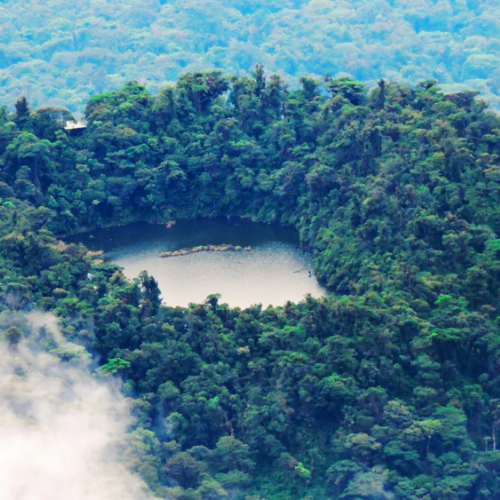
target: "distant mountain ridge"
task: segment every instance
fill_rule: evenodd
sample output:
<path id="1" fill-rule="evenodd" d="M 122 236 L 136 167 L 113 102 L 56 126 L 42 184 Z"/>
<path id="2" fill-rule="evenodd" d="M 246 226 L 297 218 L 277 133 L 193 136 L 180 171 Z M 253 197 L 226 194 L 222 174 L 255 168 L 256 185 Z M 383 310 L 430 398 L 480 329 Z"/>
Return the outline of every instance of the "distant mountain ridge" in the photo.
<path id="1" fill-rule="evenodd" d="M 186 71 L 217 68 L 238 74 L 248 74 L 256 63 L 262 63 L 269 72 L 279 72 L 293 84 L 298 75 L 325 76 L 347 73 L 370 84 L 382 75 L 396 81 L 414 83 L 426 78 L 436 78 L 446 91 L 472 89 L 480 91 L 493 108 L 500 108 L 500 4 L 499 0 L 451 2 L 446 0 L 288 0 L 249 1 L 245 0 L 122 0 L 87 0 L 79 3 L 76 12 L 74 3 L 52 0 L 41 2 L 3 0 L 0 4 L 0 103 L 12 106 L 19 95 L 25 95 L 34 106 L 67 106 L 72 112 L 81 111 L 89 97 L 110 89 L 120 89 L 127 81 L 138 80 L 154 92 Z"/>

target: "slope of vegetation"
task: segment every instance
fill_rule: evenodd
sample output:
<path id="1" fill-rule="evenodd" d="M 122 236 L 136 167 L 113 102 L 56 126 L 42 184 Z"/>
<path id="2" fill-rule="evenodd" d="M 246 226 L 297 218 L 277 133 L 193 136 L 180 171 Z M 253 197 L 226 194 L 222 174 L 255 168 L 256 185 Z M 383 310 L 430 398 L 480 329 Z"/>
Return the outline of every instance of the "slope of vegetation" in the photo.
<path id="1" fill-rule="evenodd" d="M 500 271 L 500 119 L 469 91 L 446 96 L 429 80 L 412 88 L 381 80 L 369 95 L 362 84 L 349 78 L 329 79 L 322 89 L 314 79 L 302 78 L 300 89 L 290 92 L 278 76 L 265 77 L 259 66 L 251 77 L 229 78 L 218 72 L 188 73 L 153 97 L 139 83 L 128 83 L 123 90 L 93 97 L 86 106 L 87 130 L 71 135 L 61 129 L 65 113 L 51 108 L 30 112 L 25 101 L 18 101 L 15 113 L 0 111 L 0 274 L 1 309 L 13 311 L 39 308 L 59 315 L 66 337 L 84 344 L 100 360 L 99 372 L 123 378 L 123 392 L 133 400 L 136 422 L 125 459 L 161 498 L 185 500 L 246 499 L 336 499 L 461 500 L 499 499 L 500 364 L 499 299 Z M 205 303 L 183 308 L 162 307 L 156 282 L 145 273 L 130 283 L 118 268 L 80 245 L 69 245 L 53 236 L 137 220 L 164 221 L 221 215 L 244 216 L 263 222 L 295 226 L 314 255 L 316 275 L 333 290 L 327 298 L 272 308 L 231 309 L 211 295 Z M 3 333 L 14 349 L 23 332 L 14 325 Z"/>
<path id="2" fill-rule="evenodd" d="M 107 90 L 121 88 L 128 80 L 137 80 L 147 84 L 150 91 L 157 92 L 163 82 L 176 80 L 183 72 L 216 68 L 240 74 L 257 63 L 263 63 L 270 71 L 281 72 L 290 82 L 299 76 L 349 73 L 354 77 L 374 84 L 380 75 L 414 84 L 425 78 L 434 78 L 450 87 L 478 89 L 498 109 L 500 90 L 500 6 L 497 0 L 265 0 L 88 0 L 75 3 L 59 0 L 31 1 L 5 0 L 0 3 L 0 101 L 12 105 L 19 95 L 27 95 L 35 105 L 69 106 L 72 111 L 81 110 L 90 96 Z"/>

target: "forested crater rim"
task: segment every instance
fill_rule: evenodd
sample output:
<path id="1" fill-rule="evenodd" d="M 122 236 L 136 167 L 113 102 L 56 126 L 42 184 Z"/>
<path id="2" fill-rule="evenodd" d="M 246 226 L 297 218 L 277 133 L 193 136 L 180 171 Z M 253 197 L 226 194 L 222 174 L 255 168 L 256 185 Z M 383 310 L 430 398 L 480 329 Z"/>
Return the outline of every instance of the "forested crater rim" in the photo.
<path id="1" fill-rule="evenodd" d="M 80 134 L 63 132 L 59 113 L 52 110 L 31 111 L 26 101 L 19 102 L 15 113 L 0 110 L 0 270 L 0 306 L 4 312 L 39 309 L 57 314 L 64 335 L 85 345 L 101 364 L 100 371 L 123 380 L 123 391 L 133 404 L 137 422 L 131 434 L 130 461 L 158 497 L 183 499 L 228 498 L 241 493 L 243 500 L 362 498 L 417 498 L 479 500 L 500 499 L 499 458 L 500 254 L 500 121 L 471 91 L 444 96 L 431 80 L 411 88 L 381 79 L 373 90 L 350 78 L 328 79 L 324 93 L 316 79 L 305 77 L 294 91 L 280 77 L 257 70 L 249 77 L 232 77 L 215 72 L 190 74 L 153 97 L 137 82 L 92 99 L 87 106 L 87 128 Z M 155 282 L 145 273 L 134 282 L 82 246 L 65 244 L 53 237 L 94 225 L 121 224 L 140 219 L 172 220 L 227 215 L 250 216 L 262 222 L 295 227 L 313 251 L 316 274 L 334 290 L 325 300 L 310 299 L 280 308 L 230 309 L 214 298 L 188 308 L 163 307 Z M 3 335 L 12 350 L 28 332 L 17 322 L 5 324 Z"/>

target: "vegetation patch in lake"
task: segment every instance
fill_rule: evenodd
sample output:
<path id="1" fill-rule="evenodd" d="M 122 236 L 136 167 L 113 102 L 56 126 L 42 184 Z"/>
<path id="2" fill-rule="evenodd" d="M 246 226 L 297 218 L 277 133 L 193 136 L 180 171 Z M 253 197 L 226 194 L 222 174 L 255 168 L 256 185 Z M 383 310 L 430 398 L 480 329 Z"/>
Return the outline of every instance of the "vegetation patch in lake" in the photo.
<path id="1" fill-rule="evenodd" d="M 158 256 L 161 258 L 166 258 L 183 256 L 188 255 L 195 253 L 202 252 L 228 252 L 232 251 L 237 252 L 244 250 L 247 251 L 251 251 L 251 247 L 245 247 L 230 245 L 202 245 L 195 247 L 168 252 L 163 252 Z"/>

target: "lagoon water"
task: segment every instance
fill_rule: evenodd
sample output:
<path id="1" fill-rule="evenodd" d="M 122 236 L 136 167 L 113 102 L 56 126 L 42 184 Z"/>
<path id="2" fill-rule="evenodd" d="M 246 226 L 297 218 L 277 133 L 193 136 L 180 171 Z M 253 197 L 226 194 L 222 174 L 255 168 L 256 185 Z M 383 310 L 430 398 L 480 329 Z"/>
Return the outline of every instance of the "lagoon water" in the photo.
<path id="1" fill-rule="evenodd" d="M 201 220 L 181 221 L 171 228 L 140 222 L 128 226 L 98 230 L 73 237 L 71 241 L 84 243 L 93 250 L 105 250 L 105 259 L 122 267 L 127 278 L 136 278 L 144 269 L 158 281 L 164 303 L 171 306 L 185 306 L 192 302 L 197 303 L 203 302 L 209 294 L 221 293 L 221 301 L 235 307 L 246 307 L 259 303 L 265 305 L 284 305 L 287 301 L 298 302 L 307 294 L 317 297 L 324 296 L 325 290 L 309 272 L 312 268 L 311 257 L 300 250 L 298 235 L 294 230 L 243 221 L 229 221 L 225 219 L 205 219 Z M 199 245 L 218 245 L 223 244 L 251 246 L 252 252 L 201 252 L 183 256 L 161 259 L 158 255 L 163 252 L 189 248 Z"/>

